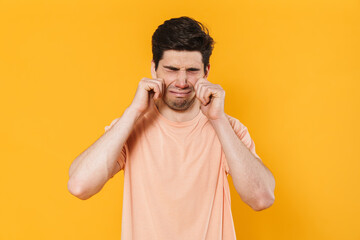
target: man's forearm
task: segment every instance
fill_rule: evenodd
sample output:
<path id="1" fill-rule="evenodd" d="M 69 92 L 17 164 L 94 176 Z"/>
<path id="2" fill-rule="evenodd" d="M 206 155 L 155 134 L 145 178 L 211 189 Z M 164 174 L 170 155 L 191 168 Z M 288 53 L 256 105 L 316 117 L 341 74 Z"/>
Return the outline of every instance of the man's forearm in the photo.
<path id="1" fill-rule="evenodd" d="M 136 112 L 129 108 L 127 108 L 121 117 L 116 121 L 112 127 L 108 130 L 94 143 L 77 157 L 70 166 L 68 188 L 71 193 L 83 199 L 86 199 L 97 193 L 103 187 L 107 180 L 113 176 L 113 171 L 116 165 L 123 146 L 130 134 L 136 121 L 139 116 Z"/>
<path id="2" fill-rule="evenodd" d="M 275 181 L 273 175 L 266 166 L 262 163 L 260 159 L 257 159 L 238 137 L 231 126 L 226 116 L 222 118 L 211 122 L 218 136 L 224 150 L 229 168 L 229 172 L 232 178 L 234 186 L 243 201 L 253 208 L 255 210 L 261 210 L 271 206 L 274 200 L 274 195 Z"/>

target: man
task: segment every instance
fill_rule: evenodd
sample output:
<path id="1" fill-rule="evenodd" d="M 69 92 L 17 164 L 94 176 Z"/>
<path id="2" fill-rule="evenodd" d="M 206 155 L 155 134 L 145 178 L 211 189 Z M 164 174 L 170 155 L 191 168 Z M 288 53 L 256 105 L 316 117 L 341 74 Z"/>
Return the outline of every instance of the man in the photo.
<path id="1" fill-rule="evenodd" d="M 124 191 L 121 240 L 134 239 L 236 239 L 231 210 L 229 185 L 227 179 L 227 174 L 231 174 L 235 188 L 244 202 L 257 211 L 267 208 L 273 204 L 275 183 L 273 175 L 264 165 L 255 151 L 255 145 L 246 127 L 236 119 L 224 113 L 224 102 L 225 92 L 219 85 L 211 83 L 207 79 L 210 69 L 209 58 L 212 52 L 214 42 L 203 25 L 192 18 L 182 17 L 168 20 L 158 27 L 152 38 L 153 59 L 151 65 L 152 79 L 144 78 L 140 81 L 133 101 L 120 118 L 115 119 L 96 142 L 76 158 L 70 167 L 68 187 L 71 193 L 81 199 L 87 199 L 101 190 L 105 183 L 119 171 L 124 169 Z"/>

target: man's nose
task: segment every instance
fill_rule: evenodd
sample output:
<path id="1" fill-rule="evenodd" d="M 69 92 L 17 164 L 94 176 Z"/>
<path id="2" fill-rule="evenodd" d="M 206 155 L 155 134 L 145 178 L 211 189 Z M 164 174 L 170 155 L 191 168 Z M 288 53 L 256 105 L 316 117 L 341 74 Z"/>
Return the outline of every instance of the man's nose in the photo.
<path id="1" fill-rule="evenodd" d="M 175 85 L 176 87 L 183 88 L 187 88 L 189 86 L 188 83 L 188 79 L 186 70 L 179 70 L 178 73 L 177 79 Z"/>

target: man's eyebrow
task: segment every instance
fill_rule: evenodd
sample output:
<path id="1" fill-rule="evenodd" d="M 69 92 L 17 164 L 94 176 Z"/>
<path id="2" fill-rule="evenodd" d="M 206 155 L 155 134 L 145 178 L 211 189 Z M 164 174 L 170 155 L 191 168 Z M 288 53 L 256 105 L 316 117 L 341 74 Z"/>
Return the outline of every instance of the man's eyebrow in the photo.
<path id="1" fill-rule="evenodd" d="M 172 66 L 162 66 L 165 68 L 172 70 L 178 70 L 180 69 Z"/>
<path id="2" fill-rule="evenodd" d="M 172 66 L 162 66 L 165 68 L 172 70 L 178 70 L 180 69 Z M 187 70 L 193 71 L 197 71 L 201 69 L 192 67 L 187 69 Z"/>
<path id="3" fill-rule="evenodd" d="M 191 67 L 193 68 L 189 68 L 186 70 L 196 71 L 201 70 L 199 68 L 195 68 Z"/>

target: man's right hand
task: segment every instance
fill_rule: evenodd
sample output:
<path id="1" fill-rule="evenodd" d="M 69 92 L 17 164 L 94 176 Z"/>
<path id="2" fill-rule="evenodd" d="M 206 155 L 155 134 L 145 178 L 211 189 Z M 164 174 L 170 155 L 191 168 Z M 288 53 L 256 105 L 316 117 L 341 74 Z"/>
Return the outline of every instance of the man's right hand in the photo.
<path id="1" fill-rule="evenodd" d="M 129 108 L 133 109 L 135 111 L 140 115 L 145 111 L 147 110 L 153 100 L 155 101 L 163 96 L 165 89 L 165 84 L 163 80 L 164 79 L 156 79 L 142 78 L 139 83 L 135 96 Z"/>

